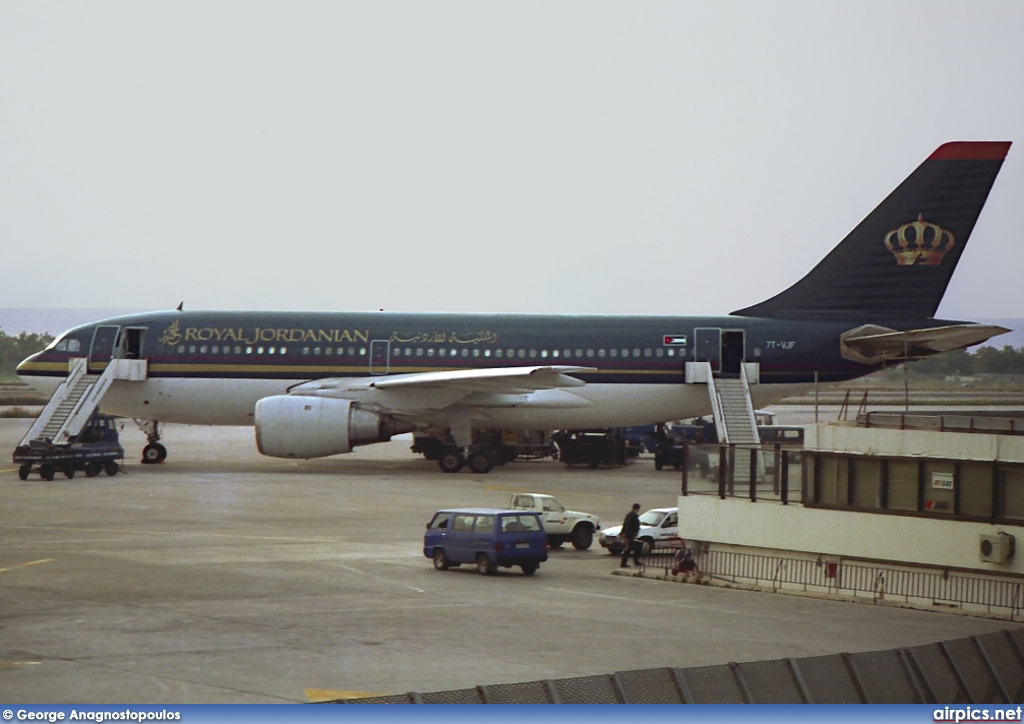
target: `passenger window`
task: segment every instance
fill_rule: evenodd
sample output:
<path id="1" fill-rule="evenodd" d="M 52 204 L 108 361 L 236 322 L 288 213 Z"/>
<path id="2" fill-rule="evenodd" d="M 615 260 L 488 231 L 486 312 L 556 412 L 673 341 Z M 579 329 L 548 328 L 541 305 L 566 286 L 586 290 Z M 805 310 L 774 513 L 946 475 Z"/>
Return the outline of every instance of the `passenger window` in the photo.
<path id="1" fill-rule="evenodd" d="M 454 531 L 471 531 L 473 527 L 475 516 L 462 514 L 464 515 L 456 515 L 454 521 L 452 529 Z"/>
<path id="2" fill-rule="evenodd" d="M 668 528 L 677 526 L 677 515 L 671 515 L 667 517 L 665 522 L 662 527 Z"/>
<path id="3" fill-rule="evenodd" d="M 502 532 L 521 532 L 525 529 L 518 516 L 504 516 L 502 519 Z"/>
<path id="4" fill-rule="evenodd" d="M 443 529 L 447 528 L 449 517 L 449 513 L 437 513 L 429 525 L 430 529 Z"/>
<path id="5" fill-rule="evenodd" d="M 491 533 L 494 531 L 495 523 L 495 517 L 490 515 L 486 515 L 477 517 L 475 531 L 479 533 Z"/>

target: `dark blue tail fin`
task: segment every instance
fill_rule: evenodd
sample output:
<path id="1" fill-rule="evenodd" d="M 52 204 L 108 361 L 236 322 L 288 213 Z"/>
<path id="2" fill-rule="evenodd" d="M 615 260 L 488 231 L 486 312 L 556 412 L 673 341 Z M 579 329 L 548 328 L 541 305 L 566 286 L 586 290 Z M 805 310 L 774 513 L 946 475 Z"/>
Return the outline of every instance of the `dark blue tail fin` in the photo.
<path id="1" fill-rule="evenodd" d="M 761 303 L 733 312 L 737 315 L 763 317 L 859 314 L 865 313 L 923 318 L 933 317 L 1011 144 L 1007 142 L 950 142 L 939 147 L 808 274 L 790 288 Z"/>

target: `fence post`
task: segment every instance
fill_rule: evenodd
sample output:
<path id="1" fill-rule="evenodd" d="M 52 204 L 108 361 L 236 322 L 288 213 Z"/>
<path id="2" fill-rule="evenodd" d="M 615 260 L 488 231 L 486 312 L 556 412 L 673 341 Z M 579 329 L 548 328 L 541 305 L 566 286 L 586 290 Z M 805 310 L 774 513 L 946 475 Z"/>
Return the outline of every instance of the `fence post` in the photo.
<path id="1" fill-rule="evenodd" d="M 787 452 L 780 453 L 781 464 L 780 466 L 781 470 L 780 474 L 781 500 L 783 505 L 788 505 L 789 499 L 788 491 L 789 483 L 789 456 Z"/>

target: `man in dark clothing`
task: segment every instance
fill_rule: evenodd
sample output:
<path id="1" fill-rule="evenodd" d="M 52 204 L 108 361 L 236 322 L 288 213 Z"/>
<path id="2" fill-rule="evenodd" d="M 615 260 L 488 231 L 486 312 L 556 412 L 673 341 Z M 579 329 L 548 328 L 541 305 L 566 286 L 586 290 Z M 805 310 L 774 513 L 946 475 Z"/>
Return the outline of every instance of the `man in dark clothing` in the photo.
<path id="1" fill-rule="evenodd" d="M 628 561 L 629 555 L 633 556 L 634 564 L 640 566 L 639 553 L 639 549 L 634 544 L 640 529 L 639 515 L 640 503 L 634 503 L 631 510 L 626 515 L 623 522 L 620 534 L 623 538 L 624 546 L 620 564 L 621 567 L 629 567 Z"/>

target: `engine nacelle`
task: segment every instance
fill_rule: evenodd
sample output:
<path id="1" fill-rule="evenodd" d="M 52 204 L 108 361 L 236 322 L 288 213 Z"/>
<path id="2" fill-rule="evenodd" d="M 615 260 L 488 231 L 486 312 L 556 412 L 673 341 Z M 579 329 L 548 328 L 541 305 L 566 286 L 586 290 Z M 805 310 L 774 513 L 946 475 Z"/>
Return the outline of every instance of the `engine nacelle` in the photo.
<path id="1" fill-rule="evenodd" d="M 255 430 L 257 447 L 261 454 L 281 458 L 316 458 L 351 452 L 356 445 L 388 441 L 392 435 L 413 431 L 414 426 L 384 415 L 362 409 L 350 400 L 283 395 L 265 398 L 258 401 L 255 408 Z"/>

